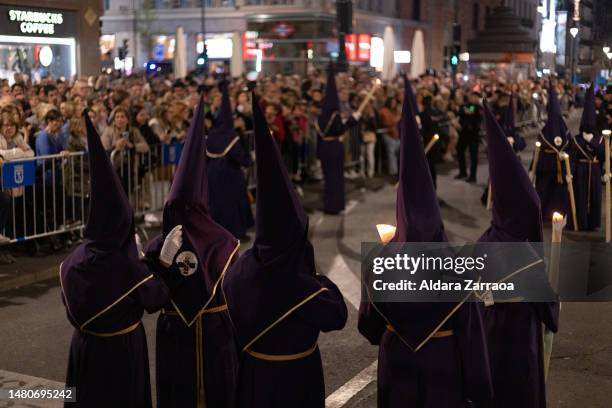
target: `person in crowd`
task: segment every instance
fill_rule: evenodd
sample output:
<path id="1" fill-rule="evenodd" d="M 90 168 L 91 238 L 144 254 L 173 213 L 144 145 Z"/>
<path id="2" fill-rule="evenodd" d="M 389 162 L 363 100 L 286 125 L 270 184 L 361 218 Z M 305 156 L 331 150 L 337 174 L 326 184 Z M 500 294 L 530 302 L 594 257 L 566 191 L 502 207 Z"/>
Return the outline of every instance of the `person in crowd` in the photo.
<path id="1" fill-rule="evenodd" d="M 256 237 L 253 245 L 228 270 L 222 284 L 222 289 L 234 327 L 241 358 L 237 395 L 237 408 L 270 407 L 318 408 L 325 407 L 325 390 L 322 364 L 317 342 L 320 331 L 342 330 L 346 322 L 347 310 L 342 295 L 334 283 L 316 271 L 313 246 L 308 239 L 308 219 L 295 192 L 277 146 L 274 142 L 260 108 L 258 98 L 253 94 L 253 107 L 257 169 L 257 186 Z"/>
<path id="2" fill-rule="evenodd" d="M 61 294 L 69 321 L 74 328 L 70 349 L 66 382 L 66 386 L 78 388 L 77 407 L 107 407 L 116 405 L 118 401 L 133 407 L 152 407 L 146 335 L 141 321 L 144 310 L 150 313 L 158 311 L 168 300 L 168 288 L 140 261 L 141 251 L 137 245 L 132 209 L 88 115 L 84 114 L 87 130 L 91 190 L 90 217 L 84 230 L 84 242 L 74 249 L 60 266 Z M 169 241 L 161 250 L 165 257 L 174 258 L 178 249 Z"/>
<path id="3" fill-rule="evenodd" d="M 138 129 L 130 125 L 128 110 L 118 107 L 112 113 L 110 119 L 110 126 L 106 128 L 101 137 L 102 143 L 106 151 L 119 150 L 121 151 L 132 150 L 139 153 L 146 153 L 150 150 L 146 141 L 143 137 Z"/>
<path id="4" fill-rule="evenodd" d="M 480 142 L 480 134 L 483 116 L 482 115 L 482 108 L 478 100 L 480 95 L 473 91 L 469 96 L 469 100 L 460 107 L 459 118 L 461 128 L 457 148 L 457 152 L 459 168 L 459 174 L 454 178 L 459 179 L 464 179 L 468 182 L 474 183 L 476 181 L 478 162 L 478 150 Z M 465 154 L 466 150 L 469 150 L 470 158 L 470 171 L 468 176 L 466 165 Z"/>
<path id="5" fill-rule="evenodd" d="M 61 115 L 59 111 L 55 109 L 51 109 L 44 115 L 45 128 L 40 132 L 36 138 L 36 156 L 41 156 L 57 154 L 65 150 L 69 134 Z"/>
<path id="6" fill-rule="evenodd" d="M 0 167 L 6 162 L 18 159 L 33 157 L 34 153 L 19 131 L 19 123 L 15 116 L 3 110 L 2 114 L 0 114 Z M 0 192 L 0 244 L 6 244 L 11 240 L 3 233 L 8 224 L 7 223 L 10 212 L 11 202 L 11 195 L 15 198 L 23 196 L 23 189 L 13 189 Z M 10 253 L 4 251 L 0 251 L 0 264 L 9 264 L 15 262 L 15 260 Z M 24 225 L 15 231 L 22 236 L 24 229 Z"/>
<path id="7" fill-rule="evenodd" d="M 559 302 L 530 303 L 526 302 L 504 302 L 503 296 L 499 295 L 500 299 L 492 298 L 485 309 L 485 322 L 494 390 L 494 406 L 502 408 L 511 407 L 540 408 L 546 407 L 546 396 L 543 345 L 543 329 L 557 333 L 559 320 Z M 538 243 L 543 241 L 542 214 L 539 198 L 523 166 L 490 108 L 485 104 L 484 108 L 489 159 L 489 170 L 492 193 L 492 219 L 490 227 L 478 238 L 480 243 L 498 243 L 529 242 Z"/>
<path id="8" fill-rule="evenodd" d="M 468 406 L 487 407 L 492 397 L 492 386 L 489 371 L 487 347 L 481 317 L 481 304 L 472 301 L 456 303 L 390 302 L 374 302 L 367 288 L 360 303 L 358 327 L 361 334 L 372 344 L 379 346 L 378 363 L 378 384 L 377 407 L 382 408 L 397 408 L 407 405 L 422 408 L 456 408 Z M 406 82 L 400 127 L 401 138 L 399 184 L 397 192 L 396 219 L 397 223 L 391 246 L 383 248 L 393 254 L 393 244 L 411 242 L 446 242 L 447 238 L 442 219 L 435 190 L 417 124 L 411 86 Z"/>
<path id="9" fill-rule="evenodd" d="M 382 137 L 385 148 L 387 163 L 387 170 L 389 175 L 395 177 L 398 175 L 399 135 L 397 127 L 400 120 L 400 116 L 397 107 L 397 100 L 392 97 L 388 97 L 386 100 L 384 105 L 380 111 L 380 123 L 384 131 Z"/>
<path id="10" fill-rule="evenodd" d="M 371 103 L 365 106 L 363 115 L 360 121 L 361 125 L 361 162 L 362 164 L 361 173 L 368 178 L 374 177 L 375 171 L 375 150 L 377 142 L 378 119 L 374 107 Z"/>
<path id="11" fill-rule="evenodd" d="M 207 161 L 203 159 L 202 152 L 205 148 L 204 125 L 204 105 L 202 99 L 196 108 L 169 196 L 164 207 L 162 234 L 154 239 L 147 248 L 147 259 L 170 288 L 170 299 L 162 310 L 157 322 L 156 379 L 158 408 L 201 407 L 222 408 L 234 406 L 238 368 L 238 357 L 236 352 L 226 304 L 218 288 L 227 269 L 237 255 L 239 243 L 228 231 L 213 221 L 209 211 Z M 176 243 L 178 255 L 174 257 L 166 256 L 162 249 L 166 239 Z"/>
<path id="12" fill-rule="evenodd" d="M 209 130 L 206 148 L 206 154 L 208 162 L 208 181 L 210 214 L 215 221 L 229 231 L 237 238 L 243 240 L 247 238 L 247 230 L 253 226 L 254 222 L 247 193 L 245 177 L 242 169 L 252 165 L 252 159 L 248 152 L 244 150 L 239 137 L 234 129 L 234 122 L 227 83 L 223 80 L 220 85 L 222 93 L 222 100 L 215 126 Z"/>
<path id="13" fill-rule="evenodd" d="M 588 231 L 598 229 L 601 225 L 602 201 L 602 167 L 600 163 L 604 163 L 605 157 L 604 137 L 597 131 L 597 119 L 593 86 L 590 86 L 585 95 L 584 108 L 582 115 L 578 134 L 572 138 L 568 149 L 572 162 L 577 223 L 579 230 Z"/>

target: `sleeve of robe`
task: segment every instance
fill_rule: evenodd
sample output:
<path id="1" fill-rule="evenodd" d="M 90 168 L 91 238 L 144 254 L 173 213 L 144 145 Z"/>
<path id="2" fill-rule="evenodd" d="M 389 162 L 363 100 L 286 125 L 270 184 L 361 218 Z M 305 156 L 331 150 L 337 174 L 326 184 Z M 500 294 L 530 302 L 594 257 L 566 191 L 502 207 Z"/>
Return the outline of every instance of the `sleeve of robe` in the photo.
<path id="1" fill-rule="evenodd" d="M 320 282 L 321 286 L 329 290 L 320 293 L 311 300 L 299 308 L 296 313 L 302 320 L 324 332 L 336 330 L 341 330 L 345 326 L 347 319 L 347 308 L 342 295 L 337 286 L 325 276 L 317 275 L 316 279 Z"/>
<path id="2" fill-rule="evenodd" d="M 525 149 L 526 148 L 526 144 L 525 140 L 519 133 L 515 133 L 516 136 L 514 141 L 514 145 L 513 147 L 515 152 L 519 152 Z"/>
<path id="3" fill-rule="evenodd" d="M 559 302 L 550 302 L 546 303 L 533 303 L 531 304 L 535 311 L 539 319 L 551 332 L 555 333 L 558 331 L 559 315 Z"/>
<path id="4" fill-rule="evenodd" d="M 386 330 L 386 322 L 370 302 L 362 298 L 359 309 L 358 328 L 359 332 L 373 345 L 379 345 L 383 334 Z"/>

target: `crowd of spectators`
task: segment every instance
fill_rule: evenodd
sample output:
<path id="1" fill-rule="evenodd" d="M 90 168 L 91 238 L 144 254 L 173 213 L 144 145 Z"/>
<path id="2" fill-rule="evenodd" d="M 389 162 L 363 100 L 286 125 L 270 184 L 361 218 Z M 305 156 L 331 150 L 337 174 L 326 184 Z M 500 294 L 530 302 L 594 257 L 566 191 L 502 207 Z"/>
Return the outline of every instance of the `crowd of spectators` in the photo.
<path id="1" fill-rule="evenodd" d="M 87 150 L 85 129 L 82 113 L 85 108 L 97 129 L 106 150 L 120 153 L 113 156 L 117 167 L 123 160 L 121 155 L 138 153 L 158 157 L 160 145 L 180 143 L 185 139 L 192 114 L 200 93 L 205 96 L 206 126 L 214 126 L 221 102 L 217 76 L 191 75 L 182 79 L 160 76 L 105 74 L 73 81 L 45 78 L 39 83 L 33 83 L 25 76 L 17 74 L 10 80 L 0 80 L 0 163 L 34 156 L 63 155 Z M 420 124 L 425 143 L 436 133 L 440 137 L 431 154 L 435 162 L 458 160 L 460 177 L 473 182 L 482 126 L 481 101 L 486 96 L 500 118 L 508 104 L 510 93 L 515 95 L 515 115 L 517 122 L 538 124 L 545 114 L 547 80 L 508 81 L 493 74 L 457 78 L 455 85 L 448 75 L 433 72 L 410 80 L 416 92 Z M 252 149 L 250 90 L 255 89 L 259 94 L 266 118 L 282 152 L 293 180 L 298 184 L 306 180 L 322 180 L 316 152 L 317 144 L 314 124 L 324 102 L 326 71 L 313 69 L 308 75 L 260 75 L 255 82 L 246 77 L 230 80 L 229 86 L 235 127 L 247 149 Z M 370 177 L 381 172 L 396 178 L 398 171 L 399 143 L 398 123 L 400 119 L 404 85 L 402 76 L 379 87 L 362 114 L 359 125 L 346 140 L 347 178 Z M 372 86 L 376 74 L 364 69 L 353 69 L 348 73 L 337 74 L 337 81 L 342 117 L 346 118 L 357 109 Z M 558 80 L 556 84 L 563 108 L 567 110 L 579 103 L 583 91 Z M 83 176 L 79 171 L 65 171 L 52 182 L 58 187 L 68 176 L 72 189 L 69 194 L 87 195 L 87 187 L 76 178 Z M 20 196 L 14 189 L 5 189 L 0 195 L 0 226 L 6 226 L 10 219 L 11 199 Z M 47 162 L 45 173 L 36 176 L 51 178 L 57 170 L 51 170 L 50 159 L 37 160 L 38 167 Z M 611 105 L 611 95 L 598 94 L 598 104 Z M 0 252 L 0 264 L 14 261 L 7 252 Z M 473 160 L 468 173 L 465 157 L 466 150 Z M 0 242 L 9 242 L 11 234 L 0 234 Z M 137 165 L 139 174 L 147 170 L 141 163 Z M 65 218 L 53 221 L 60 224 L 71 221 Z M 63 242 L 53 242 L 58 248 Z"/>

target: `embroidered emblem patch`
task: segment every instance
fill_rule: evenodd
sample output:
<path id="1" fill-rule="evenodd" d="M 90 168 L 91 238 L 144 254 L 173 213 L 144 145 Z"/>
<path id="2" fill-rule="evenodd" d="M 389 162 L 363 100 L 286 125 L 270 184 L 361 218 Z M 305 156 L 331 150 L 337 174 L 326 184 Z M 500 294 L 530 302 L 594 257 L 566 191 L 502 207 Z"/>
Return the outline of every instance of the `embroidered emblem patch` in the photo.
<path id="1" fill-rule="evenodd" d="M 198 261 L 196 256 L 193 252 L 189 251 L 184 251 L 179 254 L 176 258 L 175 262 L 177 265 L 181 274 L 184 276 L 189 276 L 193 274 L 197 268 L 198 264 Z"/>
<path id="2" fill-rule="evenodd" d="M 556 136 L 554 139 L 554 144 L 558 147 L 562 145 L 563 141 L 561 137 L 560 136 Z"/>

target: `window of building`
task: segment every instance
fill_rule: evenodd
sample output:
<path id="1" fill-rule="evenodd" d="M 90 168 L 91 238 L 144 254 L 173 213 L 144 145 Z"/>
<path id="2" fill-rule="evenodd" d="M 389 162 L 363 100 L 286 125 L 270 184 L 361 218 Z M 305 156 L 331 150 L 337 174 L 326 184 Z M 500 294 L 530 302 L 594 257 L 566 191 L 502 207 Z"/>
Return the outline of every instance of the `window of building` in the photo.
<path id="1" fill-rule="evenodd" d="M 413 20 L 420 20 L 421 18 L 421 1 L 419 0 L 413 0 Z"/>
<path id="2" fill-rule="evenodd" d="M 472 26 L 473 30 L 478 30 L 479 28 L 480 11 L 479 4 L 474 2 L 473 7 Z"/>

